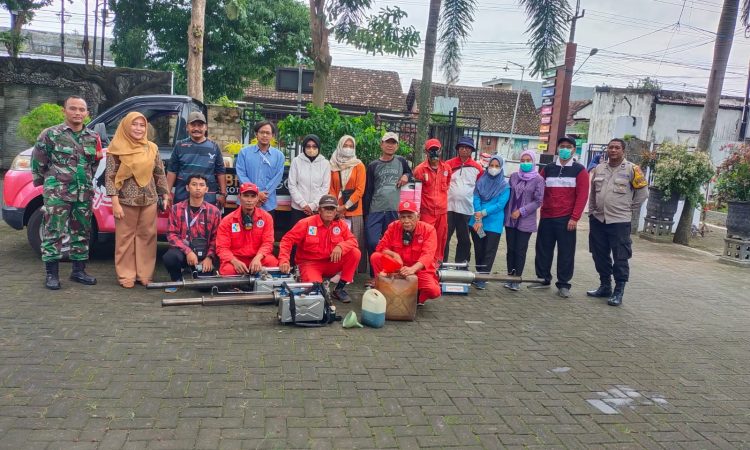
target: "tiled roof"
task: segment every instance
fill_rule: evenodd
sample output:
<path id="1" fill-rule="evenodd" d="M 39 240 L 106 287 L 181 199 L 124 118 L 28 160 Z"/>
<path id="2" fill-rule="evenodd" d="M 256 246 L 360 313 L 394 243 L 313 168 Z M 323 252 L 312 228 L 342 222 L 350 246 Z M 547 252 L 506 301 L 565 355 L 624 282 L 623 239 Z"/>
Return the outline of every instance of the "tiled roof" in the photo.
<path id="1" fill-rule="evenodd" d="M 474 117 L 481 117 L 481 129 L 487 132 L 510 133 L 514 109 L 518 92 L 514 91 L 482 87 L 453 86 L 448 86 L 448 96 L 459 98 L 459 116 Z M 540 117 L 535 107 L 531 94 L 527 91 L 522 91 L 519 103 L 514 134 L 538 136 L 540 122 Z M 416 102 L 421 84 L 420 80 L 413 80 L 406 101 L 407 109 L 411 111 L 417 111 Z M 446 85 L 432 82 L 431 91 L 431 105 L 435 96 L 444 96 L 446 91 Z"/>
<path id="2" fill-rule="evenodd" d="M 394 71 L 375 70 L 333 66 L 329 75 L 325 102 L 337 107 L 349 107 L 377 111 L 404 111 L 405 100 L 398 73 Z M 275 90 L 275 86 L 264 86 L 253 80 L 244 92 L 246 101 L 266 102 L 273 100 L 285 103 L 296 102 L 297 94 L 293 92 L 280 92 Z M 303 94 L 303 103 L 309 103 L 312 99 L 312 94 Z"/>

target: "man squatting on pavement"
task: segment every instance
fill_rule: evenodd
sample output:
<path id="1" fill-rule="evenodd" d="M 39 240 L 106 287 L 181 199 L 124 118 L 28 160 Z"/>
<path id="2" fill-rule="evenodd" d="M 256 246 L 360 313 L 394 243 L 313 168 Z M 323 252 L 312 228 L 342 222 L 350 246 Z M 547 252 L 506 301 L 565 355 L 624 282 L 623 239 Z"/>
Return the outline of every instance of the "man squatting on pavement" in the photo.
<path id="1" fill-rule="evenodd" d="M 352 301 L 345 289 L 346 284 L 352 283 L 361 255 L 356 238 L 343 220 L 337 217 L 338 200 L 330 195 L 323 195 L 318 202 L 318 214 L 307 217 L 296 223 L 291 230 L 287 232 L 280 242 L 279 259 L 281 273 L 289 273 L 291 269 L 290 262 L 292 248 L 295 244 L 297 248 L 295 257 L 302 282 L 322 282 L 324 277 L 332 277 L 340 273 L 340 279 L 331 295 L 345 304 Z"/>
<path id="2" fill-rule="evenodd" d="M 630 236 L 632 211 L 639 209 L 648 196 L 647 181 L 638 166 L 626 160 L 624 156 L 625 142 L 620 139 L 612 139 L 607 146 L 608 161 L 597 165 L 593 170 L 591 176 L 592 180 L 589 206 L 590 218 L 589 246 L 600 280 L 600 285 L 596 290 L 587 291 L 587 296 L 608 298 L 609 306 L 618 306 L 622 303 L 625 285 L 629 278 L 629 265 L 628 260 L 632 255 L 632 242 Z M 615 290 L 612 290 L 611 279 L 614 274 Z"/>
<path id="3" fill-rule="evenodd" d="M 406 276 L 416 274 L 418 281 L 418 301 L 421 305 L 427 300 L 438 298 L 441 294 L 441 289 L 436 272 L 435 259 L 435 254 L 437 250 L 437 239 L 435 230 L 433 226 L 420 220 L 415 203 L 408 201 L 404 201 L 399 204 L 399 219 L 389 225 L 378 245 L 375 252 L 371 255 L 370 260 L 373 271 L 376 275 L 383 271 L 383 257 L 389 257 L 401 264 L 399 275 Z"/>
<path id="4" fill-rule="evenodd" d="M 240 207 L 222 219 L 218 231 L 216 243 L 217 253 L 220 259 L 219 273 L 224 276 L 259 272 L 264 267 L 276 267 L 279 262 L 273 254 L 274 236 L 274 220 L 270 213 L 258 207 L 260 196 L 258 187 L 250 182 L 245 182 L 240 187 Z"/>
<path id="5" fill-rule="evenodd" d="M 187 177 L 185 189 L 189 194 L 189 198 L 174 204 L 170 209 L 169 226 L 167 233 L 167 239 L 171 247 L 164 253 L 162 260 L 170 275 L 171 281 L 181 281 L 183 269 L 187 266 L 205 273 L 212 273 L 216 262 L 216 238 L 221 217 L 221 213 L 217 207 L 205 200 L 205 196 L 209 188 L 206 176 L 199 174 L 194 174 Z M 175 292 L 177 288 L 170 287 L 164 290 L 169 293 Z"/>
<path id="6" fill-rule="evenodd" d="M 41 250 L 46 272 L 45 287 L 52 290 L 60 290 L 59 263 L 62 258 L 63 241 L 67 235 L 70 239 L 70 259 L 73 265 L 70 280 L 87 285 L 96 285 L 96 278 L 85 273 L 85 265 L 89 257 L 89 243 L 91 227 L 91 200 L 94 194 L 93 183 L 94 169 L 103 152 L 99 135 L 83 126 L 88 113 L 86 101 L 79 96 L 69 96 L 63 104 L 64 123 L 42 130 L 32 152 L 32 173 L 34 186 L 43 186 L 43 221 Z"/>

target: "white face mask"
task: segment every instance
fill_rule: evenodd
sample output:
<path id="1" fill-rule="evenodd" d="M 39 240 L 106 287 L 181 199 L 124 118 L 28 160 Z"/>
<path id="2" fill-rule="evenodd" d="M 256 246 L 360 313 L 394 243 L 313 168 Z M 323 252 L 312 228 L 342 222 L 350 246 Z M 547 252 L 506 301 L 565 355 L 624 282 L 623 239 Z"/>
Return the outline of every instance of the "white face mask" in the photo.
<path id="1" fill-rule="evenodd" d="M 499 168 L 490 168 L 486 171 L 492 176 L 497 176 L 499 173 L 500 175 L 501 169 Z"/>
<path id="2" fill-rule="evenodd" d="M 345 158 L 349 158 L 353 157 L 355 153 L 355 149 L 352 147 L 348 147 L 344 147 L 343 146 L 339 152 L 340 155 Z"/>

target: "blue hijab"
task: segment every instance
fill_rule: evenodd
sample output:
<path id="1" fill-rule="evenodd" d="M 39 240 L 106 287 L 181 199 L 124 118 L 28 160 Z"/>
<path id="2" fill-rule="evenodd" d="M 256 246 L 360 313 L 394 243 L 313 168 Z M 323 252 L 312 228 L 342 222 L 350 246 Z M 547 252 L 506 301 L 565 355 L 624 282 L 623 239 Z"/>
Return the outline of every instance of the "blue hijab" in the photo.
<path id="1" fill-rule="evenodd" d="M 486 169 L 477 182 L 475 188 L 475 193 L 477 193 L 482 201 L 486 202 L 495 197 L 505 190 L 508 185 L 504 173 L 504 160 L 499 154 L 495 154 L 491 158 L 489 162 L 491 165 L 492 160 L 497 160 L 501 169 L 499 174 L 495 176 L 490 175 Z"/>

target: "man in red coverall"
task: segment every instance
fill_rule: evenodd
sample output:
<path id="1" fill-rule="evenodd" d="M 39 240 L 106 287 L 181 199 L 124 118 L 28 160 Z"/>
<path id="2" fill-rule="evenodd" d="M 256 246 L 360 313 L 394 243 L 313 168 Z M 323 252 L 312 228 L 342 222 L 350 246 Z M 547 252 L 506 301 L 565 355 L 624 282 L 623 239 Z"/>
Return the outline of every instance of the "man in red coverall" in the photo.
<path id="1" fill-rule="evenodd" d="M 448 191 L 451 179 L 452 169 L 440 158 L 441 142 L 435 138 L 425 141 L 425 149 L 428 159 L 419 164 L 413 172 L 413 177 L 418 181 L 422 182 L 421 202 L 419 220 L 434 226 L 437 236 L 437 250 L 435 256 L 436 261 L 443 261 L 448 232 L 447 217 Z"/>
<path id="2" fill-rule="evenodd" d="M 291 270 L 290 255 L 293 245 L 297 246 L 295 260 L 298 266 L 302 282 L 322 282 L 324 277 L 331 277 L 340 273 L 340 280 L 332 292 L 333 297 L 345 303 L 352 301 L 345 289 L 346 284 L 352 282 L 361 256 L 357 240 L 344 221 L 336 217 L 337 199 L 330 195 L 323 195 L 318 203 L 319 214 L 307 217 L 296 223 L 292 229 L 285 234 L 280 243 L 279 259 L 281 272 L 287 273 Z"/>
<path id="3" fill-rule="evenodd" d="M 391 223 L 370 258 L 371 265 L 374 273 L 378 274 L 382 272 L 384 255 L 402 263 L 399 274 L 405 276 L 416 274 L 418 281 L 418 301 L 421 305 L 427 300 L 440 297 L 441 293 L 435 266 L 435 253 L 437 249 L 437 239 L 434 227 L 420 220 L 414 202 L 404 201 L 399 206 L 399 220 Z"/>
<path id="4" fill-rule="evenodd" d="M 233 275 L 259 272 L 262 267 L 278 267 L 278 260 L 272 255 L 274 240 L 274 225 L 272 216 L 267 212 L 257 207 L 258 199 L 258 189 L 255 184 L 247 182 L 240 185 L 240 207 L 222 219 L 218 229 L 216 240 L 216 248 L 220 261 L 219 271 L 221 275 Z"/>

